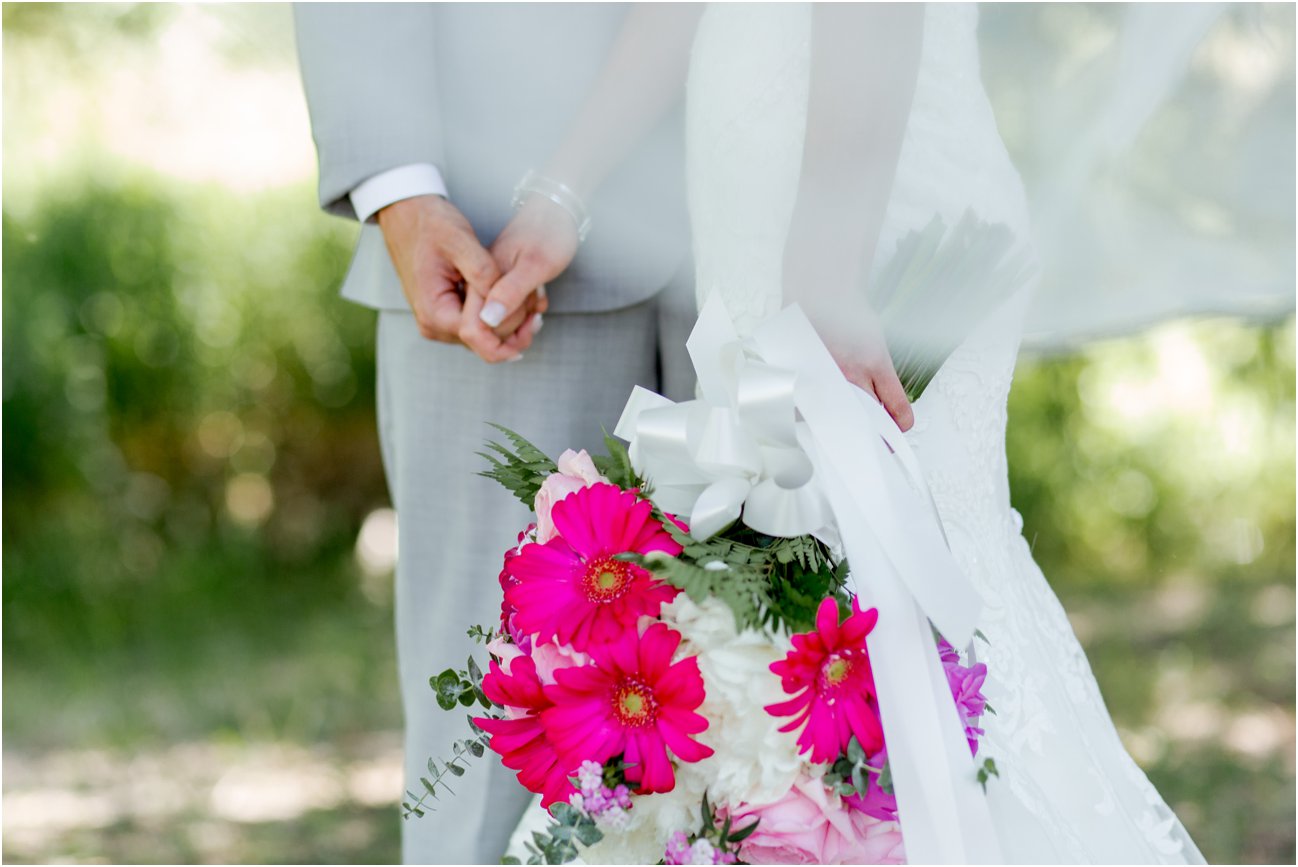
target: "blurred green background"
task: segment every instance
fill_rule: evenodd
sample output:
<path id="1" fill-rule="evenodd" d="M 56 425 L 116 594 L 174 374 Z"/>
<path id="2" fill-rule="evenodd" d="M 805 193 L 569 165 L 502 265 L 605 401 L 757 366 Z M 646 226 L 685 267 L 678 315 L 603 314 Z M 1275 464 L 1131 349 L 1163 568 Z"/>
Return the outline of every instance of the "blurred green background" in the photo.
<path id="1" fill-rule="evenodd" d="M 3 400 L 3 658 L 4 860 L 11 862 L 390 862 L 399 858 L 400 716 L 392 648 L 390 573 L 395 541 L 373 425 L 373 314 L 336 298 L 355 226 L 319 214 L 312 189 L 314 164 L 284 6 L 4 5 Z M 1292 318 L 1262 324 L 1214 319 L 1164 325 L 1140 336 L 1094 344 L 1069 357 L 1024 358 L 1011 397 L 1009 441 L 1013 496 L 1038 560 L 1069 611 L 1128 746 L 1213 862 L 1294 862 L 1294 331 Z"/>

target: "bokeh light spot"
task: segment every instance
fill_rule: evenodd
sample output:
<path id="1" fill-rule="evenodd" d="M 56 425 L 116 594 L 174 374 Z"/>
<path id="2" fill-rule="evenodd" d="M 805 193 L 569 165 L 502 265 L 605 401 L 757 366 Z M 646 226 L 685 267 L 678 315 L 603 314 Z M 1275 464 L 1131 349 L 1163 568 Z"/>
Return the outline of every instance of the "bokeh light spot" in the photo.
<path id="1" fill-rule="evenodd" d="M 357 562 L 366 574 L 375 575 L 384 575 L 392 572 L 397 561 L 399 546 L 398 522 L 396 512 L 389 508 L 380 508 L 371 512 L 365 518 L 357 538 L 355 549 Z"/>
<path id="2" fill-rule="evenodd" d="M 216 411 L 206 415 L 199 424 L 197 432 L 199 443 L 205 453 L 215 458 L 228 458 L 240 448 L 244 439 L 243 427 L 239 418 L 229 411 Z"/>
<path id="3" fill-rule="evenodd" d="M 226 506 L 230 515 L 237 523 L 251 527 L 261 525 L 270 515 L 274 506 L 274 496 L 272 488 L 264 476 L 253 473 L 241 473 L 230 480 L 226 488 Z"/>

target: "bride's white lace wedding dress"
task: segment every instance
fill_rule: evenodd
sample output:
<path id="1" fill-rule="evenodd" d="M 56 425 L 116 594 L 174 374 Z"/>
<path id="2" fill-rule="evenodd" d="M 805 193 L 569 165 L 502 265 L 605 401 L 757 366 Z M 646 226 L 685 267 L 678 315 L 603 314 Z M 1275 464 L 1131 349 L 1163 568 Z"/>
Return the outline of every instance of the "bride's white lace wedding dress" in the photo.
<path id="1" fill-rule="evenodd" d="M 917 423 L 907 436 L 921 462 L 956 558 L 986 601 L 981 629 L 990 642 L 979 650 L 991 673 L 984 690 L 996 714 L 985 717 L 984 754 L 994 757 L 1001 774 L 986 787 L 992 818 L 1004 857 L 1011 863 L 1203 863 L 1187 832 L 1122 746 L 1079 642 L 1022 536 L 1022 520 L 1010 505 L 1005 449 L 1006 405 L 1028 293 L 1027 287 L 987 316 L 945 364 L 914 408 Z M 688 95 L 688 169 L 699 300 L 719 293 L 742 334 L 782 307 L 782 251 L 797 196 L 808 101 L 812 12 L 807 4 L 711 4 L 702 17 L 693 50 Z M 1022 185 L 1003 144 L 979 76 L 976 6 L 938 3 L 927 8 L 916 90 L 875 259 L 877 269 L 907 232 L 923 228 L 936 213 L 952 226 L 969 207 L 985 221 L 1006 224 L 1027 244 L 1029 220 Z M 525 857 L 520 843 L 548 817 L 534 806 L 515 835 L 510 852 Z"/>
<path id="2" fill-rule="evenodd" d="M 1005 448 L 1006 406 L 1027 295 L 1025 290 L 990 314 L 948 360 L 914 408 L 917 423 L 907 437 L 919 457 L 957 560 L 974 582 L 987 604 L 981 627 L 990 643 L 979 651 L 991 672 L 984 691 L 997 714 L 986 717 L 986 754 L 994 757 L 1002 775 L 987 786 L 988 800 L 1004 856 L 1012 863 L 1202 863 L 1202 857 L 1186 831 L 1122 746 L 1090 668 L 1058 600 L 1035 563 L 1021 533 L 1022 519 L 1010 506 Z M 712 4 L 704 14 L 694 45 L 688 95 L 688 167 L 699 299 L 719 292 L 742 333 L 781 308 L 782 250 L 797 195 L 808 99 L 811 6 L 803 4 Z M 924 227 L 936 213 L 952 226 L 969 207 L 986 221 L 1006 224 L 1027 243 L 1029 222 L 1023 188 L 1002 142 L 979 74 L 976 5 L 936 4 L 927 7 L 918 80 L 875 261 L 878 268 L 905 233 Z"/>

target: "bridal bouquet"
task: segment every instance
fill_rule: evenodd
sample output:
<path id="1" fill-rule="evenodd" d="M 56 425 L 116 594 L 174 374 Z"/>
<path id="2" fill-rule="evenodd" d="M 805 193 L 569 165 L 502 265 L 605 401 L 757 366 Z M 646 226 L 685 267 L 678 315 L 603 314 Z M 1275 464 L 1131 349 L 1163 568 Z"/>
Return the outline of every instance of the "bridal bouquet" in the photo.
<path id="1" fill-rule="evenodd" d="M 903 863 L 905 856 L 867 639 L 880 615 L 862 607 L 847 586 L 847 561 L 829 543 L 812 535 L 774 537 L 736 520 L 703 538 L 661 505 L 620 441 L 606 436 L 608 455 L 566 451 L 555 462 L 520 436 L 502 429 L 508 444 L 490 443 L 488 474 L 534 509 L 536 519 L 503 556 L 501 617 L 494 629 L 471 629 L 491 654 L 485 673 L 471 658 L 465 671 L 446 671 L 431 680 L 443 708 L 477 705 L 484 710 L 471 717 L 472 737 L 458 743 L 449 763 L 430 762 L 425 797 L 405 804 L 415 814 L 449 777 L 463 772 L 466 759 L 491 748 L 550 812 L 552 823 L 528 842 L 529 863 L 606 862 L 689 864 L 752 863 Z M 958 651 L 933 634 L 971 752 L 978 752 L 986 665 L 964 664 Z"/>

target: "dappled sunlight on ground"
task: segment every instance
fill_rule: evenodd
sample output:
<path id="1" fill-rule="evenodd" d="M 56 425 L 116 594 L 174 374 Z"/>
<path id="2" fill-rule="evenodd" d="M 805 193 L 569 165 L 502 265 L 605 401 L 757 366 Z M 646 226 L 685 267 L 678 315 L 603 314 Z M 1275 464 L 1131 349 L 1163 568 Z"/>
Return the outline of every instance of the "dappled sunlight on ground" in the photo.
<path id="1" fill-rule="evenodd" d="M 37 754 L 4 752 L 3 853 L 6 862 L 163 862 L 170 859 L 215 863 L 253 860 L 338 861 L 393 858 L 397 841 L 397 804 L 402 792 L 400 735 L 391 731 L 364 736 L 345 746 L 201 742 L 178 744 L 151 751 L 78 750 Z M 308 849 L 294 841 L 278 860 L 265 845 L 250 859 L 250 838 L 277 834 L 292 839 L 326 816 L 336 816 L 327 834 L 317 837 Z"/>

